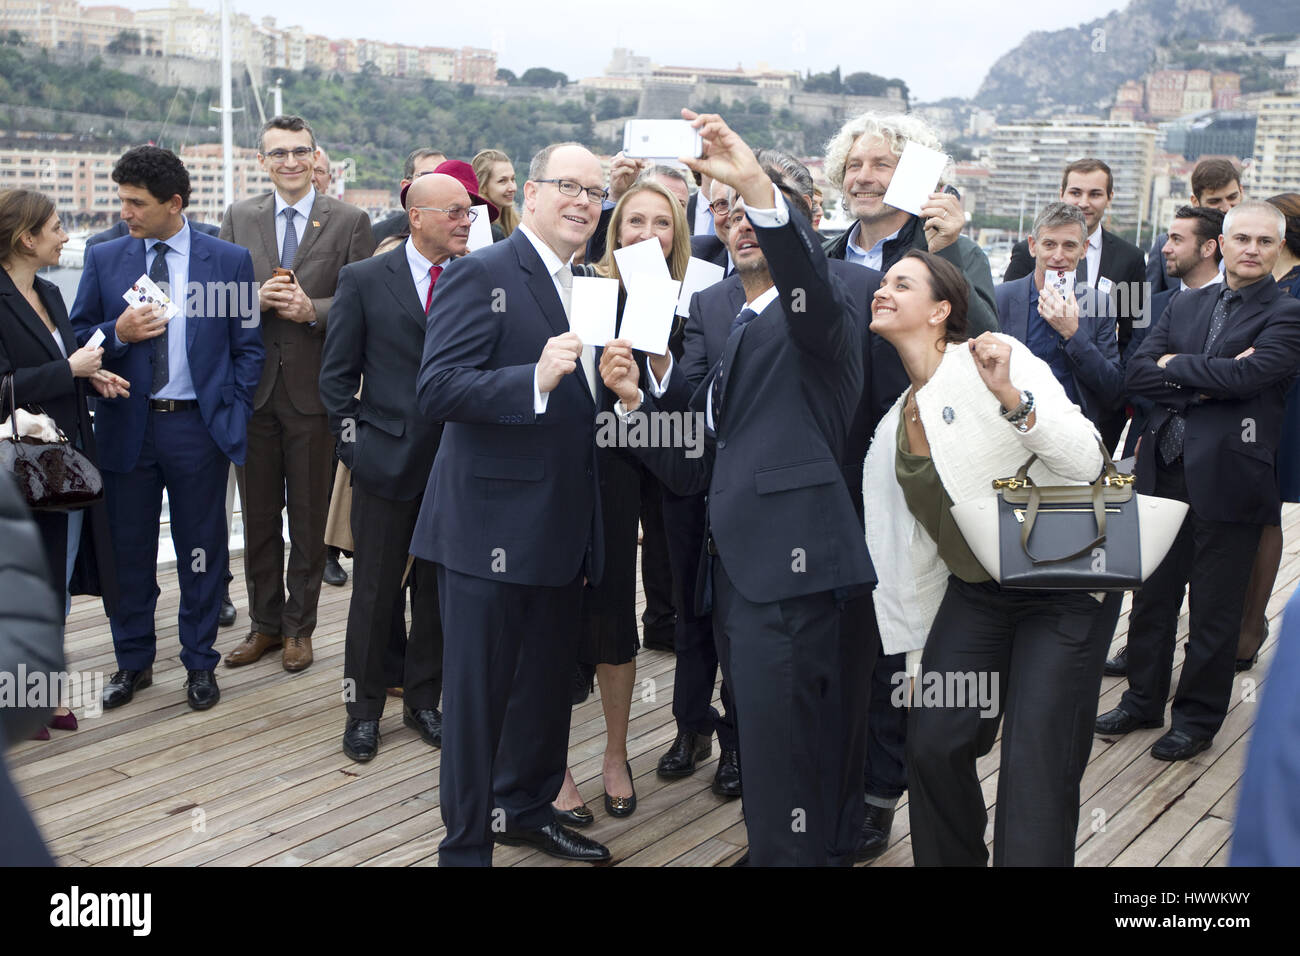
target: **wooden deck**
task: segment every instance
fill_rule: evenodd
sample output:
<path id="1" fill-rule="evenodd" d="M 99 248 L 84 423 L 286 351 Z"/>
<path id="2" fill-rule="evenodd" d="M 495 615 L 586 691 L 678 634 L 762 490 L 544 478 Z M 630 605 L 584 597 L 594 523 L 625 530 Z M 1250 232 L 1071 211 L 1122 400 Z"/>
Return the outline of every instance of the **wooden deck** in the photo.
<path id="1" fill-rule="evenodd" d="M 392 701 L 381 724 L 382 750 L 372 764 L 356 765 L 342 754 L 341 664 L 350 587 L 322 589 L 313 666 L 294 676 L 283 671 L 276 655 L 239 670 L 218 669 L 223 699 L 211 712 L 195 713 L 185 705 L 175 619 L 178 595 L 173 571 L 160 572 L 159 650 L 154 683 L 126 707 L 82 720 L 77 732 L 52 731 L 53 741 L 20 743 L 8 753 L 12 777 L 27 799 L 56 858 L 65 865 L 434 865 L 443 830 L 438 805 L 438 754 L 401 723 L 400 705 Z M 1238 790 L 1256 706 L 1245 691 L 1263 684 L 1274 651 L 1278 617 L 1300 576 L 1300 505 L 1284 510 L 1285 552 L 1269 610 L 1272 631 L 1255 669 L 1238 676 L 1232 708 L 1211 750 L 1177 765 L 1155 761 L 1146 751 L 1162 731 L 1141 731 L 1113 741 L 1097 738 L 1083 782 L 1077 857 L 1079 866 L 1224 866 Z M 669 782 L 657 778 L 656 761 L 676 734 L 671 712 L 673 656 L 646 650 L 641 655 L 628 739 L 639 809 L 624 821 L 603 814 L 600 772 L 604 723 L 597 694 L 573 711 L 569 764 L 597 820 L 583 832 L 608 845 L 617 864 L 641 866 L 730 865 L 747 844 L 739 801 L 723 801 L 708 790 L 718 753 L 691 778 Z M 69 670 L 110 674 L 115 668 L 108 626 L 97 600 L 76 600 L 65 639 Z M 895 817 L 891 847 L 873 866 L 911 866 L 907 797 Z M 239 621 L 219 635 L 218 650 L 224 654 L 242 639 L 248 624 L 240 560 L 234 568 Z M 499 847 L 495 865 L 568 866 L 529 850 Z M 998 747 L 978 764 L 990 813 L 989 842 L 998 775 Z M 1115 706 L 1126 682 L 1104 678 L 1098 711 Z M 1177 685 L 1188 621 L 1184 607 L 1173 684 Z M 1127 603 L 1114 642 L 1126 641 Z"/>

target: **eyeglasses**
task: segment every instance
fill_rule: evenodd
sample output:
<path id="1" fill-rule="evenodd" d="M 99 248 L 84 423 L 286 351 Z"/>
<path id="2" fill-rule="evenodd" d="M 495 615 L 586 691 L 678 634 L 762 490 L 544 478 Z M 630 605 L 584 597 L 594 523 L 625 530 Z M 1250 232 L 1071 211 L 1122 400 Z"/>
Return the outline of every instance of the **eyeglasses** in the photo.
<path id="1" fill-rule="evenodd" d="M 449 208 L 435 207 L 425 207 L 410 207 L 423 211 L 436 211 L 445 213 L 451 221 L 457 221 L 463 218 L 467 219 L 471 223 L 475 221 L 479 213 L 475 208 L 454 206 Z"/>
<path id="2" fill-rule="evenodd" d="M 283 163 L 291 156 L 298 161 L 305 161 L 311 158 L 315 154 L 315 149 L 306 147 L 298 147 L 290 151 L 282 148 L 273 149 L 264 154 L 268 158 L 276 163 Z"/>
<path id="3" fill-rule="evenodd" d="M 709 203 L 710 210 L 717 216 L 725 216 L 728 212 L 730 208 L 729 200 L 722 198 Z"/>
<path id="4" fill-rule="evenodd" d="M 558 191 L 563 195 L 574 199 L 584 192 L 591 203 L 600 204 L 608 197 L 608 191 L 604 189 L 582 187 L 579 183 L 562 179 L 541 179 L 534 182 L 556 184 Z"/>

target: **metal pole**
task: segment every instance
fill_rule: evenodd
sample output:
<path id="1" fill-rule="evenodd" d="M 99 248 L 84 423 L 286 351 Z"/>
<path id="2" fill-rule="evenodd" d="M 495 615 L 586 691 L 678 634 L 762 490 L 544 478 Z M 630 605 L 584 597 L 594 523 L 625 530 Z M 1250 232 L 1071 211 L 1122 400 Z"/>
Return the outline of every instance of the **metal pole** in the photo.
<path id="1" fill-rule="evenodd" d="M 221 111 L 224 178 L 224 204 L 227 209 L 234 201 L 233 151 L 232 91 L 231 38 L 229 0 L 221 0 Z"/>

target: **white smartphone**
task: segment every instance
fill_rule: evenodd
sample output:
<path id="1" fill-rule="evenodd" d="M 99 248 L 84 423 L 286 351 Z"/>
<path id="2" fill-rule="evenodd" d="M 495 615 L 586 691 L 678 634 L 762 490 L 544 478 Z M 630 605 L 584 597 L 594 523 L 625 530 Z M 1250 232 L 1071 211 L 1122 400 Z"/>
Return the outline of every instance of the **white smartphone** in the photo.
<path id="1" fill-rule="evenodd" d="M 635 158 L 664 159 L 676 159 L 680 157 L 701 157 L 703 149 L 702 140 L 698 132 L 685 120 L 654 120 L 634 119 L 628 121 L 625 126 L 623 151 L 625 155 Z"/>

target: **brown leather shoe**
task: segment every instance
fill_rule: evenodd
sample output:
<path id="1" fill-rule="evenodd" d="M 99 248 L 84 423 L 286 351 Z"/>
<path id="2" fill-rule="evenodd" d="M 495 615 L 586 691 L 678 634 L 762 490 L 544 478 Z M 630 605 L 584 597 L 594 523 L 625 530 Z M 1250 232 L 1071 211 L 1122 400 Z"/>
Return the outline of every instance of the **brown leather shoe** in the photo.
<path id="1" fill-rule="evenodd" d="M 282 645 L 282 638 L 278 636 L 271 636 L 262 633 L 253 628 L 242 643 L 226 656 L 225 664 L 230 667 L 235 667 L 253 663 L 261 658 L 266 652 Z"/>
<path id="2" fill-rule="evenodd" d="M 291 637 L 284 640 L 283 666 L 286 671 L 294 672 L 304 670 L 313 662 L 313 656 L 310 637 Z"/>

